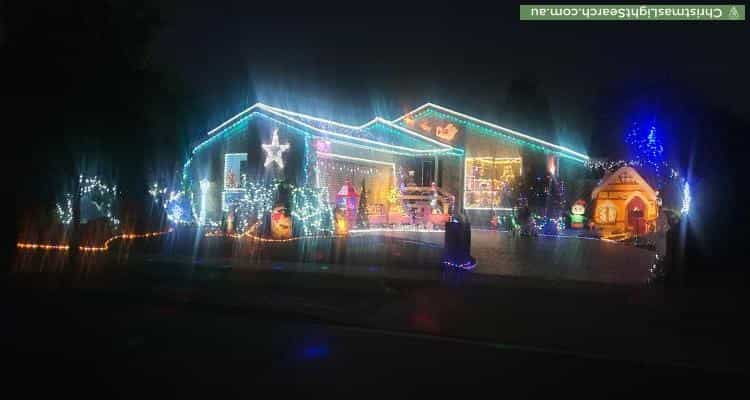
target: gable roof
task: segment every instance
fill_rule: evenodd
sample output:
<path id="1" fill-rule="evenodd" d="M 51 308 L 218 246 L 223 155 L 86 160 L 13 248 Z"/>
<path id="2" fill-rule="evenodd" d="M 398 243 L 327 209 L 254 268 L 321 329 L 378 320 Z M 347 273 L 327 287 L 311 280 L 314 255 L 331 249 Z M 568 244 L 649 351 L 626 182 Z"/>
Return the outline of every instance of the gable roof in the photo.
<path id="1" fill-rule="evenodd" d="M 208 132 L 209 138 L 195 147 L 192 152 L 194 154 L 212 143 L 237 131 L 238 127 L 243 126 L 254 118 L 259 117 L 286 125 L 294 129 L 313 136 L 357 147 L 362 147 L 378 151 L 406 155 L 435 154 L 449 154 L 458 155 L 463 154 L 463 150 L 428 138 L 420 134 L 380 118 L 376 118 L 369 122 L 360 126 L 352 126 L 307 115 L 277 108 L 260 103 L 255 104 L 244 110 Z"/>
<path id="2" fill-rule="evenodd" d="M 312 135 L 350 145 L 369 148 L 378 151 L 407 155 L 436 154 L 440 153 L 458 155 L 463 155 L 463 150 L 428 137 L 410 129 L 405 124 L 404 119 L 410 116 L 417 118 L 432 116 L 448 119 L 458 124 L 510 141 L 530 146 L 539 151 L 548 152 L 583 163 L 590 159 L 587 155 L 559 145 L 534 137 L 530 135 L 467 115 L 433 103 L 427 103 L 393 120 L 386 120 L 378 116 L 361 125 L 351 125 L 271 106 L 261 103 L 256 103 L 208 132 L 209 138 L 193 149 L 193 154 L 219 137 L 224 136 L 240 124 L 258 116 L 288 125 Z"/>
<path id="3" fill-rule="evenodd" d="M 612 172 L 607 174 L 602 178 L 602 182 L 593 189 L 591 196 L 592 199 L 596 199 L 599 192 L 607 187 L 615 185 L 633 185 L 637 186 L 647 194 L 651 199 L 655 199 L 658 195 L 655 191 L 637 171 L 632 166 L 624 166 Z M 627 174 L 632 178 L 632 182 L 617 182 L 622 174 Z"/>
<path id="4" fill-rule="evenodd" d="M 549 152 L 584 163 L 588 161 L 589 157 L 585 154 L 578 152 L 566 147 L 543 140 L 522 132 L 501 126 L 433 103 L 427 103 L 411 111 L 392 121 L 401 125 L 405 125 L 405 119 L 410 116 L 416 119 L 429 116 L 435 116 L 450 120 L 456 123 L 516 142 L 518 142 L 529 145 L 539 150 Z"/>

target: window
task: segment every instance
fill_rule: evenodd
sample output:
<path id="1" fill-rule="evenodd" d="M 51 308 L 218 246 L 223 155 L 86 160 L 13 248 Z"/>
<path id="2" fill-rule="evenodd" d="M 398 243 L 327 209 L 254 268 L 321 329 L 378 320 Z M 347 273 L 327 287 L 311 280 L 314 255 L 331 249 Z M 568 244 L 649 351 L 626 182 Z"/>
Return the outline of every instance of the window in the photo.
<path id="1" fill-rule="evenodd" d="M 513 181 L 522 174 L 522 161 L 520 157 L 471 157 L 466 159 L 464 190 L 464 207 L 468 209 L 487 209 L 512 207 L 508 198 Z"/>
<path id="2" fill-rule="evenodd" d="M 243 184 L 241 175 L 242 173 L 241 166 L 243 162 L 246 162 L 247 158 L 247 153 L 225 153 L 224 175 L 223 179 L 224 183 L 224 189 L 235 189 L 242 188 Z"/>
<path id="3" fill-rule="evenodd" d="M 247 161 L 247 153 L 227 153 L 225 155 L 222 200 L 222 211 L 228 211 L 229 205 L 241 199 L 244 192 L 244 184 L 243 173 L 245 173 L 244 168 Z"/>
<path id="4" fill-rule="evenodd" d="M 617 210 L 615 206 L 610 204 L 605 204 L 597 207 L 596 214 L 596 222 L 602 224 L 612 224 L 616 222 Z"/>

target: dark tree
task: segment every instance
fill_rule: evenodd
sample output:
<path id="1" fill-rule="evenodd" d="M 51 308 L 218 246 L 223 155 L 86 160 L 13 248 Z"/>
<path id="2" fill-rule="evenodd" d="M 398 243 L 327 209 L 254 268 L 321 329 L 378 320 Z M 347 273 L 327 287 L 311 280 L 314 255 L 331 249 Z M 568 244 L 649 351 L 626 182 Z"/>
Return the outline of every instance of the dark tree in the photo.
<path id="1" fill-rule="evenodd" d="M 363 178 L 362 184 L 357 213 L 356 220 L 356 226 L 359 228 L 369 228 L 369 216 L 367 208 L 367 192 L 365 186 L 365 181 Z"/>
<path id="2" fill-rule="evenodd" d="M 17 150 L 5 152 L 5 171 L 20 171 L 10 175 L 6 187 L 11 188 L 16 199 L 16 215 L 23 215 L 26 209 L 51 207 L 66 192 L 75 195 L 70 243 L 75 251 L 80 208 L 77 199 L 79 175 L 98 175 L 118 184 L 127 196 L 148 201 L 144 183 L 151 166 L 147 159 L 159 151 L 171 170 L 183 154 L 179 110 L 186 108 L 180 101 L 177 81 L 157 72 L 150 60 L 150 44 L 161 22 L 158 10 L 144 2 L 61 1 L 51 2 L 3 2 L 0 12 L 0 57 L 3 61 L 0 65 L 0 99 L 7 118 L 4 123 L 10 133 L 14 133 Z M 21 227 L 37 221 L 16 220 L 16 235 Z"/>

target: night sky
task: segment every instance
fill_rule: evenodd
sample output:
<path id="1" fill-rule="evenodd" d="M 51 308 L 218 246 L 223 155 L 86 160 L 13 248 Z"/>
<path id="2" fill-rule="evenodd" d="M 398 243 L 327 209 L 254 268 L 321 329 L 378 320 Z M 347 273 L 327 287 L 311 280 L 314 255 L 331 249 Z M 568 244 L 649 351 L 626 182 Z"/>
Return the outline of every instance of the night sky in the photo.
<path id="1" fill-rule="evenodd" d="M 554 132 L 538 132 L 542 135 L 555 136 L 590 152 L 607 152 L 606 148 L 591 148 L 591 137 L 611 135 L 596 128 L 603 122 L 597 112 L 627 107 L 639 93 L 652 98 L 659 91 L 666 97 L 657 103 L 654 112 L 670 107 L 668 95 L 686 97 L 746 118 L 750 115 L 749 82 L 745 75 L 750 65 L 741 44 L 749 39 L 747 24 L 622 24 L 520 23 L 515 6 L 509 6 L 504 16 L 427 16 L 407 11 L 397 16 L 316 16 L 286 17 L 255 15 L 254 7 L 246 3 L 223 8 L 183 6 L 165 13 L 166 24 L 154 42 L 154 62 L 176 69 L 203 102 L 210 104 L 210 114 L 199 116 L 196 129 L 206 130 L 257 100 L 353 122 L 367 121 L 374 115 L 393 117 L 428 100 L 503 123 L 510 81 L 521 78 L 535 80 L 543 96 L 547 96 L 555 123 Z"/>
<path id="2" fill-rule="evenodd" d="M 622 157 L 622 138 L 631 122 L 655 118 L 668 146 L 668 157 L 680 168 L 723 188 L 731 179 L 722 172 L 737 173 L 734 164 L 742 155 L 739 136 L 746 134 L 750 120 L 748 43 L 750 34 L 747 23 L 520 23 L 516 4 L 490 11 L 465 7 L 484 16 L 466 16 L 447 8 L 441 17 L 426 14 L 439 8 L 374 7 L 394 11 L 395 16 L 380 16 L 358 9 L 353 16 L 340 16 L 319 8 L 316 16 L 279 16 L 253 2 L 76 2 L 63 1 L 39 5 L 3 3 L 1 15 L 3 105 L 9 120 L 3 135 L 14 137 L 15 146 L 5 161 L 19 211 L 29 204 L 46 204 L 59 193 L 72 160 L 86 160 L 83 169 L 112 177 L 131 193 L 144 193 L 147 181 L 169 175 L 181 165 L 192 145 L 211 128 L 257 101 L 359 125 L 375 116 L 391 118 L 429 101 L 558 142 L 597 157 Z M 293 8 L 299 15 L 308 10 Z"/>

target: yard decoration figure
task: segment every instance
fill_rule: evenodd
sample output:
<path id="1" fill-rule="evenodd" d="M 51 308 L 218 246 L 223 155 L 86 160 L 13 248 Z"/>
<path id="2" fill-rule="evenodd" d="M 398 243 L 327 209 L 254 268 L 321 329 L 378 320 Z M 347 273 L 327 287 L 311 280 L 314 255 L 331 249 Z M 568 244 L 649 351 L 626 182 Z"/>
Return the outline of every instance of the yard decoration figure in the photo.
<path id="1" fill-rule="evenodd" d="M 272 210 L 271 217 L 271 235 L 273 239 L 288 239 L 292 237 L 292 220 L 286 209 L 283 205 L 278 205 Z"/>
<path id="2" fill-rule="evenodd" d="M 359 228 L 369 228 L 369 217 L 367 199 L 367 194 L 365 186 L 365 181 L 363 178 L 359 201 L 356 219 L 356 226 Z"/>
<path id="3" fill-rule="evenodd" d="M 585 215 L 585 206 L 586 204 L 584 200 L 577 200 L 571 208 L 571 227 L 575 229 L 581 229 L 584 227 L 584 223 L 586 219 Z"/>
<path id="4" fill-rule="evenodd" d="M 341 208 L 336 208 L 334 213 L 335 221 L 335 234 L 338 235 L 344 236 L 348 234 L 348 221 L 345 213 Z"/>
<path id="5" fill-rule="evenodd" d="M 227 214 L 226 219 L 226 233 L 231 234 L 233 234 L 235 230 L 235 212 L 233 207 Z"/>
<path id="6" fill-rule="evenodd" d="M 352 184 L 351 179 L 347 178 L 344 184 L 336 195 L 336 208 L 341 209 L 345 214 L 348 221 L 348 226 L 354 225 L 356 221 L 357 209 L 360 197 L 355 188 Z"/>
<path id="7" fill-rule="evenodd" d="M 498 216 L 493 212 L 490 219 L 490 224 L 493 230 L 494 229 L 498 229 L 499 225 L 499 223 Z"/>

